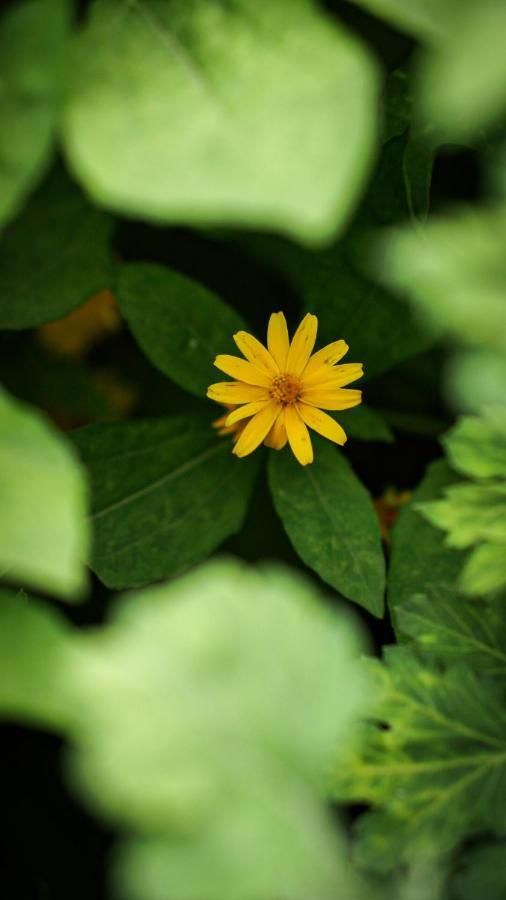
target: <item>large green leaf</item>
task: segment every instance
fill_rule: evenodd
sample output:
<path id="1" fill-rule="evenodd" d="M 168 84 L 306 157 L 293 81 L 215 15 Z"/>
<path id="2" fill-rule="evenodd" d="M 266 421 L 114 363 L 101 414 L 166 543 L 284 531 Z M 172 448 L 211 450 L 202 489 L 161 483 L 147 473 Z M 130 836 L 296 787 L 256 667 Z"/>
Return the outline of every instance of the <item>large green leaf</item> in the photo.
<path id="1" fill-rule="evenodd" d="M 449 11 L 457 0 L 351 0 L 358 5 L 363 7 L 373 14 L 385 19 L 397 28 L 410 32 L 416 37 L 429 39 L 440 35 L 446 24 Z"/>
<path id="2" fill-rule="evenodd" d="M 49 163 L 54 131 L 65 73 L 65 55 L 69 22 L 69 3 L 65 0 L 26 0 L 22 3 L 10 4 L 0 19 L 0 128 L 2 135 L 0 154 L 0 225 L 18 212 L 26 196 L 35 184 Z"/>
<path id="3" fill-rule="evenodd" d="M 506 305 L 504 301 L 504 285 L 506 281 L 506 258 L 503 250 L 506 237 L 506 215 L 502 210 L 473 211 L 467 210 L 454 217 L 434 219 L 423 229 L 406 229 L 394 231 L 384 242 L 380 265 L 382 278 L 393 287 L 407 295 L 436 333 L 450 332 L 467 344 L 484 346 L 503 354 L 506 348 Z"/>
<path id="4" fill-rule="evenodd" d="M 112 221 L 109 216 L 91 207 L 78 190 L 61 172 L 56 171 L 32 199 L 20 218 L 7 229 L 0 244 L 0 329 L 20 329 L 32 327 L 62 317 L 100 290 L 110 286 L 112 278 L 112 258 L 108 247 Z"/>
<path id="5" fill-rule="evenodd" d="M 44 418 L 34 411 L 14 401 L 4 392 L 0 392 L 0 573 L 10 581 L 18 581 L 66 598 L 71 598 L 82 594 L 86 581 L 84 565 L 88 542 L 88 527 L 86 519 L 87 494 L 84 474 L 68 442 L 54 430 Z"/>
<path id="6" fill-rule="evenodd" d="M 429 658 L 447 661 L 465 661 L 479 674 L 488 674 L 494 676 L 506 676 L 506 611 L 503 604 L 494 603 L 477 604 L 475 599 L 467 599 L 460 595 L 455 584 L 453 595 L 439 596 L 435 594 L 414 596 L 397 609 L 397 618 L 400 634 L 414 641 L 418 652 Z"/>
<path id="7" fill-rule="evenodd" d="M 323 579 L 346 597 L 364 607 L 375 616 L 382 617 L 384 604 L 385 568 L 378 522 L 370 497 L 341 451 L 324 441 L 317 441 L 314 465 L 301 467 L 288 451 L 272 453 L 269 462 L 269 480 L 275 507 L 294 547 L 305 563 L 317 572 Z"/>
<path id="8" fill-rule="evenodd" d="M 371 660 L 370 667 L 376 677 L 381 697 L 374 714 L 379 723 L 365 725 L 362 746 L 351 754 L 348 763 L 338 762 L 330 776 L 335 798 L 371 803 L 376 810 L 359 818 L 357 825 L 358 842 L 357 856 L 365 866 L 386 871 L 417 857 L 436 858 L 449 854 L 462 839 L 486 831 L 504 833 L 506 825 L 506 717 L 501 686 L 495 687 L 492 681 L 483 681 L 465 664 L 456 664 L 444 669 L 421 662 L 405 648 L 389 648 L 385 663 Z"/>
<path id="9" fill-rule="evenodd" d="M 244 328 L 244 323 L 238 314 L 217 296 L 197 282 L 165 267 L 152 264 L 132 263 L 121 268 L 118 276 L 117 291 L 120 306 L 135 337 L 146 354 L 157 367 L 183 388 L 203 397 L 209 384 L 220 379 L 213 364 L 216 353 L 234 352 L 233 333 Z"/>
<path id="10" fill-rule="evenodd" d="M 209 555 L 225 538 L 239 529 L 244 517 L 256 469 L 255 459 L 239 460 L 231 455 L 231 441 L 217 437 L 206 415 L 190 413 L 166 419 L 92 425 L 74 433 L 74 440 L 89 473 L 92 492 L 92 523 L 94 536 L 91 566 L 108 586 L 117 588 L 138 586 L 177 574 Z"/>
<path id="11" fill-rule="evenodd" d="M 454 483 L 457 477 L 449 468 L 445 460 L 438 460 L 429 466 L 424 478 L 414 492 L 410 501 L 401 511 L 392 533 L 392 550 L 388 576 L 388 603 L 395 622 L 397 611 L 415 595 L 420 593 L 430 596 L 434 603 L 444 602 L 448 597 L 452 598 L 455 591 L 455 583 L 463 566 L 464 556 L 462 552 L 446 546 L 441 532 L 422 515 L 419 509 L 419 503 L 433 500 L 441 496 L 446 487 Z"/>
<path id="12" fill-rule="evenodd" d="M 63 676 L 67 662 L 66 656 L 70 646 L 70 630 L 63 620 L 53 610 L 21 591 L 17 594 L 0 589 L 0 716 L 54 728 L 61 728 L 68 720 L 71 703 L 66 680 Z"/>
<path id="13" fill-rule="evenodd" d="M 484 844 L 469 848 L 466 851 L 460 868 L 451 882 L 456 900 L 481 900 L 485 898 L 489 900 L 503 900 L 506 896 L 506 841 L 503 840 Z"/>
<path id="14" fill-rule="evenodd" d="M 375 128 L 376 72 L 371 59 L 337 22 L 331 22 L 307 0 L 273 0 L 269 4 L 243 0 L 225 4 L 216 0 L 144 0 L 118 8 L 116 0 L 97 0 L 80 40 L 64 128 L 66 151 L 74 169 L 96 199 L 124 212 L 166 222 L 247 224 L 272 228 L 312 241 L 326 238 L 347 219 L 368 170 Z"/>
<path id="15" fill-rule="evenodd" d="M 337 883 L 343 900 L 351 895 L 338 829 L 331 823 L 321 791 L 321 778 L 331 745 L 349 746 L 354 722 L 368 701 L 367 687 L 354 670 L 360 642 L 349 618 L 326 610 L 311 587 L 286 571 L 249 570 L 233 562 L 214 562 L 180 580 L 123 598 L 108 625 L 84 637 L 67 675 L 76 707 L 71 774 L 90 803 L 128 833 L 115 864 L 122 896 L 155 900 L 175 895 L 185 900 L 288 897 L 299 900 L 310 897 L 334 900 Z"/>

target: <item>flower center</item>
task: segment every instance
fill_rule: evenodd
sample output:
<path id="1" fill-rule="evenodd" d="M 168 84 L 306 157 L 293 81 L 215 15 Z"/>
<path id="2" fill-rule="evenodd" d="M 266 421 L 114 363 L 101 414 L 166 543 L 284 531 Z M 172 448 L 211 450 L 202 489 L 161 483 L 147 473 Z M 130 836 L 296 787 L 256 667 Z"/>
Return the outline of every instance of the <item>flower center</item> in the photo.
<path id="1" fill-rule="evenodd" d="M 282 374 L 275 377 L 272 382 L 269 393 L 273 400 L 283 406 L 296 402 L 300 397 L 300 384 L 297 378 L 288 374 Z"/>

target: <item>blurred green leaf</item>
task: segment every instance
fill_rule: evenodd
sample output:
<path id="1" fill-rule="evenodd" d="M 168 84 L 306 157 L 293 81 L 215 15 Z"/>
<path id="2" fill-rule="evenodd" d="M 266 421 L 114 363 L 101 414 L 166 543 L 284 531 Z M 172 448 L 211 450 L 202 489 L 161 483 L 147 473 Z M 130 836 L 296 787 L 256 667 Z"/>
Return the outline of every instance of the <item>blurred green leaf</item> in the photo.
<path id="1" fill-rule="evenodd" d="M 446 372 L 447 392 L 454 405 L 464 412 L 480 412 L 484 407 L 506 405 L 506 359 L 503 353 L 495 353 L 481 349 L 477 349 L 459 353 L 457 357 L 450 361 Z"/>
<path id="2" fill-rule="evenodd" d="M 314 465 L 301 467 L 289 452 L 271 453 L 269 461 L 269 480 L 275 507 L 295 549 L 305 563 L 319 574 L 321 578 L 349 599 L 354 601 L 376 616 L 382 617 L 384 605 L 385 567 L 378 521 L 369 495 L 341 451 L 323 441 L 317 441 Z"/>
<path id="3" fill-rule="evenodd" d="M 63 619 L 47 606 L 22 592 L 14 593 L 0 588 L 0 716 L 45 727 L 60 728 L 67 721 L 71 704 L 66 681 L 62 676 L 65 667 L 71 632 Z"/>
<path id="4" fill-rule="evenodd" d="M 123 598 L 108 625 L 82 638 L 70 682 L 76 698 L 76 726 L 70 775 L 92 805 L 125 829 L 130 836 L 117 859 L 117 876 L 124 896 L 154 900 L 169 896 L 200 898 L 323 898 L 348 897 L 339 830 L 334 828 L 321 796 L 321 776 L 332 745 L 347 746 L 353 739 L 353 723 L 368 701 L 367 686 L 355 668 L 359 643 L 355 627 L 344 614 L 329 613 L 306 582 L 284 571 L 250 570 L 228 561 L 211 563 L 181 580 Z"/>
<path id="5" fill-rule="evenodd" d="M 429 39 L 439 36 L 447 23 L 448 12 L 460 0 L 350 0 L 354 3 L 366 9 L 371 13 L 385 19 L 395 27 L 407 31 L 417 38 Z"/>
<path id="6" fill-rule="evenodd" d="M 151 264 L 132 264 L 121 267 L 118 278 L 117 289 L 120 306 L 134 335 L 147 356 L 161 371 L 186 390 L 204 398 L 209 384 L 222 378 L 212 364 L 217 353 L 237 352 L 231 335 L 245 327 L 242 318 L 221 299 L 199 283 L 165 267 Z"/>
<path id="7" fill-rule="evenodd" d="M 5 329 L 26 329 L 62 317 L 102 289 L 110 286 L 112 278 L 112 261 L 109 244 L 112 221 L 110 217 L 90 206 L 76 187 L 58 170 L 53 174 L 33 197 L 22 215 L 5 231 L 0 244 L 0 328 Z"/>
<path id="8" fill-rule="evenodd" d="M 504 251 L 506 236 L 506 215 L 503 211 L 490 209 L 485 211 L 462 210 L 452 218 L 433 219 L 425 228 L 417 230 L 406 229 L 394 231 L 384 242 L 380 263 L 382 278 L 397 290 L 404 292 L 415 305 L 425 320 L 439 333 L 450 332 L 465 343 L 487 347 L 503 354 L 506 347 L 506 305 L 504 301 L 504 286 L 506 282 L 506 258 Z"/>
<path id="9" fill-rule="evenodd" d="M 0 225 L 18 213 L 27 195 L 35 185 L 50 162 L 53 138 L 62 90 L 66 73 L 66 58 L 70 4 L 65 0 L 24 0 L 23 4 L 9 4 L 0 17 L 0 82 L 2 86 L 0 98 L 0 126 L 2 134 L 2 143 L 0 151 Z"/>
<path id="10" fill-rule="evenodd" d="M 155 420 L 95 424 L 75 432 L 73 438 L 89 474 L 92 493 L 92 523 L 94 539 L 90 565 L 106 585 L 113 588 L 133 587 L 178 574 L 210 554 L 225 538 L 239 529 L 243 521 L 257 466 L 256 459 L 239 460 L 231 455 L 231 441 L 217 437 L 206 414 L 188 413 L 180 416 Z"/>
<path id="11" fill-rule="evenodd" d="M 82 595 L 87 582 L 83 563 L 88 543 L 88 526 L 86 520 L 87 493 L 84 474 L 68 442 L 37 412 L 16 402 L 4 392 L 0 392 L 0 577 L 24 583 L 67 599 Z"/>
<path id="12" fill-rule="evenodd" d="M 395 624 L 404 605 L 414 596 L 420 593 L 427 595 L 436 603 L 441 604 L 454 597 L 456 583 L 464 562 L 464 554 L 460 551 L 446 546 L 441 532 L 422 515 L 419 509 L 420 502 L 431 501 L 442 496 L 444 489 L 459 479 L 449 468 L 445 460 L 438 460 L 428 466 L 426 474 L 414 492 L 410 502 L 402 508 L 392 532 L 392 550 L 388 576 L 388 602 Z"/>
<path id="13" fill-rule="evenodd" d="M 338 23 L 330 21 L 307 0 L 258 4 L 251 0 L 224 4 L 215 0 L 136 2 L 119 11 L 115 0 L 98 0 L 80 39 L 64 126 L 66 151 L 73 167 L 95 199 L 119 210 L 164 222 L 249 225 L 276 229 L 311 242 L 329 238 L 348 218 L 368 170 L 375 129 L 376 72 L 372 59 Z"/>
<path id="14" fill-rule="evenodd" d="M 378 723 L 365 725 L 362 746 L 351 754 L 348 763 L 337 762 L 330 780 L 336 799 L 371 803 L 375 810 L 360 817 L 357 823 L 357 862 L 378 871 L 388 871 L 419 856 L 436 859 L 449 854 L 462 839 L 484 831 L 503 833 L 506 826 L 506 719 L 501 686 L 495 687 L 492 681 L 483 681 L 463 663 L 443 669 L 420 661 L 405 648 L 388 648 L 384 663 L 371 660 L 370 667 L 382 696 L 374 713 Z"/>
<path id="15" fill-rule="evenodd" d="M 503 540 L 501 543 L 482 543 L 471 551 L 461 575 L 461 586 L 463 591 L 468 594 L 482 596 L 489 593 L 493 594 L 502 590 L 506 585 L 506 546 Z"/>
<path id="16" fill-rule="evenodd" d="M 503 604 L 489 603 L 484 606 L 461 596 L 455 584 L 453 594 L 448 593 L 443 598 L 434 593 L 414 596 L 397 609 L 397 618 L 400 634 L 414 641 L 418 653 L 434 660 L 465 662 L 479 674 L 506 676 L 506 611 Z"/>
<path id="17" fill-rule="evenodd" d="M 450 462 L 456 470 L 464 474 L 478 479 L 485 478 L 506 478 L 506 412 L 502 409 L 488 408 L 482 416 L 466 417 L 461 418 L 455 426 L 442 440 L 446 452 Z"/>
<path id="18" fill-rule="evenodd" d="M 506 841 L 497 841 L 469 848 L 464 856 L 462 866 L 453 879 L 452 884 L 456 900 L 500 900 L 505 900 L 506 894 Z"/>

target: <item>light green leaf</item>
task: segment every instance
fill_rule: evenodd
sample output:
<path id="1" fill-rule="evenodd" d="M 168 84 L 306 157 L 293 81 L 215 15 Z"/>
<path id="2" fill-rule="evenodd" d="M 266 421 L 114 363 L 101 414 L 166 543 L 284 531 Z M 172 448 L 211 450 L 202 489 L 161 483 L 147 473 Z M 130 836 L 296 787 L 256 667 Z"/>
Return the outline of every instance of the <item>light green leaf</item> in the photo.
<path id="1" fill-rule="evenodd" d="M 326 239 L 347 220 L 368 171 L 374 137 L 377 78 L 373 61 L 343 28 L 305 0 L 261 4 L 248 0 L 224 4 L 215 0 L 138 2 L 118 8 L 116 0 L 97 0 L 80 39 L 64 126 L 65 149 L 73 168 L 96 199 L 123 212 L 165 222 L 249 225 L 279 230 L 311 242 Z"/>
<path id="2" fill-rule="evenodd" d="M 439 597 L 435 594 L 414 596 L 397 609 L 397 620 L 400 633 L 414 641 L 417 651 L 427 657 L 445 662 L 456 661 L 466 662 L 479 674 L 506 676 L 506 611 L 502 604 L 488 603 L 484 606 L 461 596 L 455 588 L 453 596 Z"/>
<path id="3" fill-rule="evenodd" d="M 77 715 L 70 772 L 72 779 L 92 805 L 128 832 L 115 866 L 123 896 L 153 900 L 173 895 L 187 900 L 285 897 L 304 900 L 309 896 L 332 900 L 346 872 L 338 829 L 331 823 L 321 791 L 321 778 L 331 745 L 347 746 L 353 736 L 353 723 L 369 701 L 367 686 L 354 667 L 360 643 L 354 626 L 346 616 L 329 611 L 305 582 L 285 571 L 248 569 L 230 561 L 214 562 L 182 579 L 123 598 L 108 625 L 82 638 L 80 649 L 67 676 L 76 698 Z"/>
<path id="4" fill-rule="evenodd" d="M 506 545 L 504 541 L 500 543 L 483 543 L 473 549 L 468 558 L 461 574 L 461 587 L 466 594 L 481 596 L 488 593 L 495 593 L 506 587 Z"/>
<path id="5" fill-rule="evenodd" d="M 18 581 L 68 599 L 82 595 L 86 582 L 83 560 L 87 552 L 88 530 L 86 515 L 87 492 L 84 474 L 68 442 L 39 414 L 13 400 L 4 391 L 0 394 L 0 573 L 10 581 Z"/>
<path id="6" fill-rule="evenodd" d="M 0 154 L 0 225 L 19 211 L 27 195 L 35 185 L 49 163 L 61 92 L 66 73 L 65 56 L 69 24 L 69 3 L 65 0 L 24 0 L 24 3 L 10 4 L 0 19 L 0 82 L 2 86 L 0 101 L 0 128 L 2 135 Z"/>
<path id="7" fill-rule="evenodd" d="M 120 306 L 135 337 L 146 354 L 157 367 L 183 388 L 204 398 L 210 383 L 223 380 L 223 376 L 212 364 L 217 353 L 238 353 L 232 338 L 233 333 L 245 327 L 241 317 L 221 299 L 199 283 L 165 267 L 152 264 L 132 263 L 121 268 L 118 276 L 117 291 Z"/>
<path id="8" fill-rule="evenodd" d="M 425 504 L 421 504 L 419 508 L 434 525 L 448 532 L 447 541 L 450 547 L 465 548 L 479 541 L 503 542 L 506 551 L 506 483 L 487 483 L 483 484 L 463 483 L 447 487 L 444 498 Z"/>
<path id="9" fill-rule="evenodd" d="M 351 0 L 357 5 L 371 13 L 386 20 L 400 30 L 404 30 L 418 38 L 431 39 L 440 35 L 447 23 L 448 17 L 448 12 L 456 0 Z"/>
<path id="10" fill-rule="evenodd" d="M 94 536 L 91 567 L 110 588 L 133 587 L 178 574 L 207 556 L 242 524 L 256 471 L 256 460 L 239 460 L 231 455 L 231 441 L 217 437 L 206 414 L 188 414 L 164 419 L 92 425 L 74 433 L 73 437 L 89 474 L 92 492 L 92 524 Z"/>
<path id="11" fill-rule="evenodd" d="M 79 190 L 58 170 L 48 180 L 32 199 L 20 218 L 7 229 L 0 244 L 0 327 L 4 329 L 20 329 L 29 328 L 62 317 L 100 290 L 110 286 L 112 278 L 112 259 L 109 247 L 109 239 L 112 223 L 110 217 L 92 208 L 85 200 Z"/>
<path id="12" fill-rule="evenodd" d="M 305 563 L 319 574 L 321 578 L 349 599 L 364 607 L 375 616 L 382 617 L 384 605 L 385 569 L 378 521 L 368 493 L 353 471 L 342 452 L 327 442 L 317 440 L 314 464 L 302 468 L 289 452 L 271 453 L 269 461 L 269 480 L 275 507 L 295 549 Z"/>
<path id="13" fill-rule="evenodd" d="M 482 416 L 466 417 L 461 418 L 454 428 L 444 437 L 442 441 L 449 459 L 454 468 L 466 475 L 473 476 L 478 479 L 483 478 L 501 478 L 506 479 L 506 408 L 487 408 Z"/>
<path id="14" fill-rule="evenodd" d="M 491 681 L 482 681 L 464 664 L 455 665 L 445 670 L 422 663 L 405 648 L 389 648 L 384 663 L 371 660 L 370 667 L 383 694 L 374 713 L 379 725 L 365 725 L 362 746 L 351 754 L 348 763 L 339 762 L 334 768 L 331 781 L 336 799 L 371 803 L 376 811 L 359 818 L 357 856 L 361 864 L 384 872 L 420 856 L 439 858 L 450 853 L 461 840 L 484 831 L 503 833 L 506 823 L 506 715 L 500 686 L 496 689 Z"/>
<path id="15" fill-rule="evenodd" d="M 503 353 L 496 353 L 479 349 L 462 352 L 448 364 L 446 373 L 447 393 L 453 405 L 464 412 L 480 412 L 488 406 L 506 405 L 506 359 Z"/>
<path id="16" fill-rule="evenodd" d="M 439 334 L 450 332 L 463 342 L 485 347 L 503 354 L 506 348 L 506 305 L 504 301 L 504 285 L 506 281 L 506 258 L 503 250 L 506 237 L 506 215 L 501 210 L 473 211 L 466 210 L 451 218 L 433 219 L 424 229 L 416 231 L 407 229 L 394 231 L 384 242 L 381 260 L 381 277 L 391 286 L 404 293 L 412 301 L 428 324 Z"/>
<path id="17" fill-rule="evenodd" d="M 455 584 L 465 559 L 462 552 L 446 546 L 441 532 L 420 513 L 418 504 L 440 497 L 444 489 L 455 482 L 457 477 L 449 468 L 444 460 L 438 460 L 429 465 L 423 479 L 415 491 L 409 503 L 402 508 L 392 532 L 392 550 L 388 576 L 388 603 L 395 622 L 398 610 L 415 595 L 422 593 L 429 596 L 436 603 L 443 603 L 454 596 Z"/>
<path id="18" fill-rule="evenodd" d="M 68 720 L 71 700 L 67 690 L 67 684 L 62 674 L 67 664 L 66 656 L 70 645 L 70 630 L 61 617 L 48 607 L 21 591 L 16 594 L 0 588 L 0 716 L 41 726 L 60 729 Z"/>
<path id="19" fill-rule="evenodd" d="M 506 896 L 506 841 L 497 841 L 466 849 L 461 867 L 451 882 L 456 900 L 499 900 L 503 900 Z"/>

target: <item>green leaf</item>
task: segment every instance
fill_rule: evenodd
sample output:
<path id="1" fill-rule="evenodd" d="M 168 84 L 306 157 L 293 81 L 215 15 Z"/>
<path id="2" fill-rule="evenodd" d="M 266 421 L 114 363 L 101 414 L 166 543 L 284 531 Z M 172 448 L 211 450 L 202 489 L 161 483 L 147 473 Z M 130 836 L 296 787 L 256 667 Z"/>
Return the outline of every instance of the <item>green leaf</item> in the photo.
<path id="1" fill-rule="evenodd" d="M 461 576 L 461 587 L 466 594 L 481 596 L 498 592 L 506 587 L 506 576 L 505 572 L 506 548 L 505 542 L 497 543 L 484 543 L 475 548 L 470 554 L 463 569 Z"/>
<path id="2" fill-rule="evenodd" d="M 392 532 L 392 549 L 388 577 L 388 603 L 395 623 L 399 609 L 415 595 L 421 593 L 428 595 L 438 603 L 454 597 L 455 585 L 463 564 L 464 556 L 461 552 L 446 546 L 440 531 L 431 524 L 419 511 L 419 504 L 439 497 L 447 486 L 454 483 L 457 477 L 449 468 L 444 460 L 438 460 L 428 466 L 425 476 L 414 492 L 410 502 L 402 508 Z"/>
<path id="3" fill-rule="evenodd" d="M 3 135 L 0 153 L 0 225 L 19 211 L 27 195 L 36 184 L 50 161 L 54 132 L 62 88 L 66 74 L 65 55 L 69 25 L 69 3 L 65 0 L 25 0 L 4 10 L 0 23 L 0 82 L 2 86 L 0 101 L 0 129 Z"/>
<path id="4" fill-rule="evenodd" d="M 464 412 L 481 412 L 485 407 L 493 406 L 506 405 L 506 359 L 503 353 L 496 353 L 477 349 L 459 353 L 457 357 L 450 361 L 446 371 L 447 392 L 453 405 Z"/>
<path id="5" fill-rule="evenodd" d="M 454 468 L 463 474 L 477 478 L 501 478 L 506 479 L 506 408 L 487 408 L 482 416 L 466 417 L 461 418 L 454 428 L 444 437 L 442 441 L 449 459 Z"/>
<path id="6" fill-rule="evenodd" d="M 477 847 L 468 848 L 465 853 L 462 865 L 451 882 L 456 900 L 481 900 L 485 898 L 489 900 L 503 900 L 506 896 L 506 840 L 488 843 Z"/>
<path id="7" fill-rule="evenodd" d="M 244 322 L 236 312 L 217 296 L 197 282 L 165 267 L 152 264 L 132 263 L 121 268 L 118 276 L 117 291 L 120 306 L 134 335 L 147 356 L 161 371 L 186 390 L 204 398 L 208 385 L 223 378 L 212 364 L 217 353 L 234 352 L 233 333 L 244 328 Z"/>
<path id="8" fill-rule="evenodd" d="M 115 866 L 122 896 L 152 900 L 174 895 L 185 900 L 292 897 L 297 900 L 313 897 L 335 900 L 335 885 L 345 880 L 345 865 L 338 834 L 321 794 L 321 778 L 331 745 L 348 746 L 356 718 L 369 701 L 367 686 L 354 669 L 360 644 L 355 626 L 343 613 L 329 612 L 308 584 L 286 571 L 248 569 L 230 561 L 212 562 L 183 579 L 122 598 L 108 624 L 83 638 L 70 677 L 77 712 L 70 772 L 74 783 L 91 804 L 128 833 Z"/>
<path id="9" fill-rule="evenodd" d="M 88 529 L 86 518 L 87 491 L 84 475 L 68 442 L 39 414 L 13 400 L 4 392 L 0 392 L 0 566 L 1 576 L 11 581 L 18 581 L 68 599 L 81 595 L 87 583 L 83 561 L 87 551 Z"/>
<path id="10" fill-rule="evenodd" d="M 165 222 L 248 225 L 276 229 L 307 241 L 322 241 L 346 222 L 367 174 L 374 139 L 377 78 L 373 61 L 341 26 L 327 18 L 306 0 L 260 4 L 248 0 L 226 3 L 195 0 L 191 3 L 139 0 L 118 14 L 116 0 L 97 0 L 80 40 L 64 125 L 66 151 L 73 168 L 96 199 L 123 212 Z"/>
<path id="11" fill-rule="evenodd" d="M 269 480 L 275 507 L 295 549 L 305 563 L 319 574 L 321 578 L 349 599 L 354 601 L 379 618 L 383 615 L 384 603 L 385 569 L 378 522 L 369 494 L 357 477 L 342 452 L 326 442 L 318 441 L 313 466 L 301 467 L 289 452 L 272 453 L 269 462 Z"/>
<path id="12" fill-rule="evenodd" d="M 487 674 L 493 676 L 506 676 L 506 612 L 502 604 L 488 603 L 484 606 L 461 596 L 455 588 L 453 596 L 439 597 L 435 594 L 414 596 L 400 607 L 396 613 L 400 633 L 414 641 L 418 653 L 435 660 L 467 662 L 478 674 Z"/>
<path id="13" fill-rule="evenodd" d="M 433 219 L 424 229 L 416 231 L 409 229 L 393 231 L 383 243 L 383 251 L 380 261 L 380 273 L 385 282 L 406 294 L 426 321 L 438 334 L 450 332 L 463 342 L 504 353 L 506 346 L 506 305 L 504 301 L 504 286 L 506 279 L 506 259 L 504 253 L 504 243 L 506 239 L 506 214 L 500 210 L 475 211 L 465 210 L 458 217 Z"/>
<path id="14" fill-rule="evenodd" d="M 112 221 L 109 216 L 92 208 L 85 200 L 78 189 L 59 171 L 55 171 L 33 198 L 20 218 L 7 229 L 0 244 L 0 329 L 21 329 L 33 327 L 64 316 L 100 290 L 110 286 L 112 278 L 112 258 L 108 247 Z"/>
<path id="15" fill-rule="evenodd" d="M 385 442 L 390 443 L 394 441 L 394 436 L 392 431 L 382 416 L 375 410 L 363 404 L 353 409 L 346 411 L 346 431 L 348 436 L 356 440 Z"/>
<path id="16" fill-rule="evenodd" d="M 63 619 L 48 607 L 21 591 L 17 595 L 0 588 L 0 716 L 49 728 L 60 728 L 68 720 L 70 700 L 66 680 L 62 676 L 70 644 L 70 631 Z"/>
<path id="17" fill-rule="evenodd" d="M 92 492 L 92 523 L 94 536 L 91 566 L 105 584 L 113 588 L 133 587 L 178 574 L 207 556 L 242 524 L 256 471 L 256 460 L 239 460 L 231 455 L 231 442 L 216 436 L 206 415 L 188 414 L 164 419 L 92 425 L 74 433 L 73 437 L 89 474 Z"/>
<path id="18" fill-rule="evenodd" d="M 506 483 L 489 484 L 461 483 L 447 488 L 443 499 L 424 504 L 419 507 L 431 522 L 438 527 L 448 532 L 447 540 L 449 547 L 464 548 L 482 540 L 504 543 L 506 553 Z"/>
<path id="19" fill-rule="evenodd" d="M 370 803 L 377 810 L 358 819 L 357 859 L 360 863 L 380 871 L 387 871 L 418 857 L 437 858 L 450 853 L 461 840 L 484 831 L 502 833 L 506 825 L 506 718 L 501 687 L 482 680 L 464 664 L 453 665 L 445 670 L 422 663 L 405 648 L 389 648 L 384 663 L 370 660 L 370 669 L 376 676 L 380 698 L 375 714 L 379 726 L 371 724 L 364 727 L 362 746 L 351 753 L 347 764 L 340 760 L 334 768 L 331 783 L 335 798 Z"/>
<path id="20" fill-rule="evenodd" d="M 448 10 L 451 6 L 452 0 L 351 0 L 357 5 L 364 8 L 371 13 L 385 19 L 396 28 L 407 31 L 417 37 L 428 39 L 438 36 L 446 24 Z"/>

